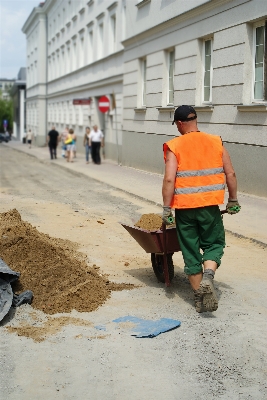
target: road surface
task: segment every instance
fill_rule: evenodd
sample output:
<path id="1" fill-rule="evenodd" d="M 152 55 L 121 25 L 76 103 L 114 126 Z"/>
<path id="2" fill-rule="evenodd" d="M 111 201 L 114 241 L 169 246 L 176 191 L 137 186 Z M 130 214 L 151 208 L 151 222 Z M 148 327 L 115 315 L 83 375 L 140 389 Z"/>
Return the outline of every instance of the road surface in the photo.
<path id="1" fill-rule="evenodd" d="M 48 162 L 43 162 L 1 145 L 1 212 L 16 208 L 24 220 L 29 222 L 41 232 L 60 238 L 78 242 L 81 250 L 87 255 L 89 264 L 95 264 L 100 267 L 100 273 L 107 274 L 112 281 L 136 284 L 136 289 L 113 292 L 111 298 L 96 311 L 89 313 L 72 312 L 70 316 L 80 318 L 92 323 L 88 326 L 67 325 L 41 342 L 9 332 L 6 327 L 29 323 L 35 324 L 32 307 L 27 305 L 10 314 L 0 325 L 0 382 L 1 398 L 8 400 L 76 399 L 109 400 L 162 400 L 253 399 L 262 400 L 267 398 L 267 353 L 266 348 L 267 308 L 266 249 L 247 240 L 228 235 L 222 265 L 217 272 L 215 282 L 219 296 L 219 307 L 217 312 L 198 314 L 194 310 L 192 293 L 187 279 L 183 272 L 183 261 L 180 253 L 174 254 L 175 274 L 171 287 L 166 289 L 155 277 L 151 267 L 150 258 L 122 227 L 118 222 L 132 223 L 145 213 L 160 213 L 159 208 L 115 189 Z M 130 324 L 115 324 L 112 320 L 128 315 L 154 320 L 165 317 L 181 320 L 181 327 L 153 338 L 138 339 L 132 336 Z M 91 223 L 100 218 L 105 224 Z M 45 318 L 39 310 L 38 318 Z M 99 330 L 94 326 L 101 326 L 104 330 Z"/>

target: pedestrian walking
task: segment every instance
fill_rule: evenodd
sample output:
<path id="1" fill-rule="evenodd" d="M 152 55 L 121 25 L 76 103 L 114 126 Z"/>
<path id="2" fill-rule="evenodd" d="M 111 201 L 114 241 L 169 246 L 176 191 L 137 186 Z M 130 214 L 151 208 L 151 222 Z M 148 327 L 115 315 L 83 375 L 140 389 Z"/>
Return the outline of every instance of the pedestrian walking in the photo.
<path id="1" fill-rule="evenodd" d="M 56 159 L 57 157 L 57 148 L 59 140 L 59 135 L 58 130 L 57 132 L 54 126 L 53 126 L 51 130 L 49 132 L 47 136 L 47 142 L 50 152 L 50 158 L 52 159 Z"/>
<path id="2" fill-rule="evenodd" d="M 165 224 L 170 224 L 171 209 L 175 209 L 175 217 L 177 233 L 185 265 L 184 269 L 194 292 L 196 312 L 215 311 L 218 307 L 218 301 L 213 282 L 215 272 L 220 265 L 225 245 L 225 233 L 220 211 L 218 205 L 224 203 L 225 181 L 229 192 L 229 197 L 226 209 L 230 215 L 239 212 L 241 208 L 237 199 L 237 181 L 230 157 L 219 136 L 212 135 L 199 131 L 197 125 L 197 114 L 193 107 L 186 105 L 182 105 L 175 110 L 173 121 L 181 135 L 163 144 L 165 164 L 165 171 L 162 190 L 163 200 L 163 212 L 162 219 Z"/>
<path id="3" fill-rule="evenodd" d="M 32 144 L 33 138 L 34 136 L 32 131 L 30 130 L 32 129 L 29 129 L 26 136 L 27 142 L 29 146 L 30 149 Z"/>
<path id="4" fill-rule="evenodd" d="M 61 142 L 61 155 L 62 157 L 66 157 L 67 144 L 66 146 L 65 141 L 67 139 L 69 132 L 69 130 L 67 126 L 66 126 L 64 130 L 61 134 L 60 136 Z"/>
<path id="5" fill-rule="evenodd" d="M 77 137 L 75 134 L 75 138 L 73 140 L 73 158 L 76 158 L 77 148 L 76 144 L 77 142 Z"/>
<path id="6" fill-rule="evenodd" d="M 86 131 L 84 137 L 83 144 L 85 147 L 86 164 L 89 164 L 89 156 L 91 152 L 91 146 L 89 145 L 90 137 L 89 138 L 90 134 L 90 128 L 88 127 L 86 127 Z"/>
<path id="7" fill-rule="evenodd" d="M 76 139 L 76 136 L 73 130 L 74 129 L 70 129 L 67 137 L 65 141 L 65 143 L 67 146 L 67 162 L 73 162 L 74 152 L 73 154 L 74 147 L 74 143 Z"/>
<path id="8" fill-rule="evenodd" d="M 101 130 L 99 130 L 97 125 L 94 125 L 92 130 L 89 135 L 89 146 L 93 147 L 92 148 L 92 159 L 95 164 L 101 164 L 100 149 L 100 147 L 103 147 L 104 143 L 104 136 Z"/>

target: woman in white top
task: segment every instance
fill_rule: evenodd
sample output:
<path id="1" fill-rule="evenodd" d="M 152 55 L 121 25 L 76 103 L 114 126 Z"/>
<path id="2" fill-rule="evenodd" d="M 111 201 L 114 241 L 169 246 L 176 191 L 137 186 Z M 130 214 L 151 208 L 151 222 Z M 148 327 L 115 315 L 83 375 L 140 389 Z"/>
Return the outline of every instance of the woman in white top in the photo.
<path id="1" fill-rule="evenodd" d="M 101 130 L 98 129 L 97 125 L 95 125 L 89 135 L 89 146 L 91 146 L 92 150 L 92 158 L 94 163 L 97 164 L 101 164 L 100 149 L 100 147 L 103 147 L 104 143 L 103 138 L 104 140 L 104 136 Z"/>

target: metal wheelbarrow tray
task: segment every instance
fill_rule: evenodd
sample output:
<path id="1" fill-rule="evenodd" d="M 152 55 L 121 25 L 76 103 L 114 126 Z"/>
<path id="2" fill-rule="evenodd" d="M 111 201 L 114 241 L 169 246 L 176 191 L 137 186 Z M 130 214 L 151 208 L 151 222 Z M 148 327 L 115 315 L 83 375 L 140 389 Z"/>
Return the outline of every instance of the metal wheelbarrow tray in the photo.
<path id="1" fill-rule="evenodd" d="M 170 285 L 170 281 L 174 278 L 174 268 L 172 258 L 174 252 L 180 251 L 180 248 L 177 236 L 176 228 L 174 227 L 166 229 L 165 225 L 162 226 L 162 230 L 150 231 L 139 228 L 135 226 L 131 226 L 121 223 L 121 224 L 137 242 L 147 253 L 151 253 L 151 257 L 152 267 L 155 274 L 159 281 L 163 282 L 168 286 Z"/>

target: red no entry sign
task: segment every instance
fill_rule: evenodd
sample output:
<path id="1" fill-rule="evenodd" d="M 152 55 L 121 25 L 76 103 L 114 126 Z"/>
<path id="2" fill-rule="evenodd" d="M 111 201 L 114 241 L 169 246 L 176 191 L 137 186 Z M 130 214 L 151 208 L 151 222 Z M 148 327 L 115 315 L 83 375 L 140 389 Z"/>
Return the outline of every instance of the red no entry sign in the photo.
<path id="1" fill-rule="evenodd" d="M 106 96 L 102 96 L 99 100 L 98 106 L 100 111 L 103 113 L 107 112 L 110 108 L 110 102 L 108 97 Z"/>

